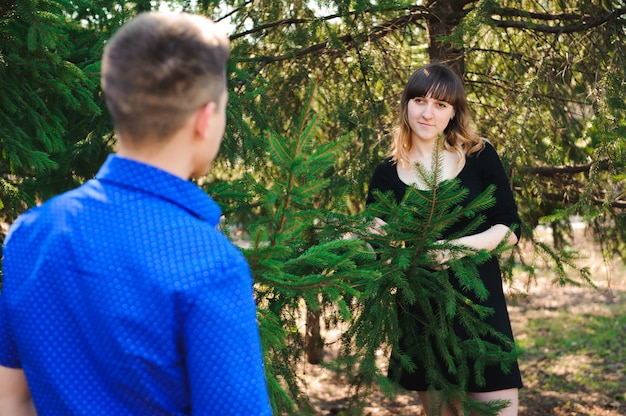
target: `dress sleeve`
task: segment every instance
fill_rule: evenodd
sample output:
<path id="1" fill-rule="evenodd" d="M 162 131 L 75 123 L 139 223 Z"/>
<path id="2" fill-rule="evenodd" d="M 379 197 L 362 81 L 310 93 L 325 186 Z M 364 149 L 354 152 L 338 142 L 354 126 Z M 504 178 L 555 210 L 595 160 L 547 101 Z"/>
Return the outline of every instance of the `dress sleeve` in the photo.
<path id="1" fill-rule="evenodd" d="M 478 156 L 477 165 L 481 167 L 481 179 L 485 188 L 491 184 L 496 186 L 494 193 L 496 204 L 487 211 L 487 217 L 490 225 L 503 224 L 511 228 L 519 239 L 521 235 L 521 220 L 519 216 L 517 206 L 508 178 L 501 161 L 494 147 L 487 141 L 483 150 Z"/>
<path id="2" fill-rule="evenodd" d="M 259 332 L 256 317 L 256 306 L 253 298 L 252 281 L 249 269 L 242 257 L 236 256 L 226 270 L 214 270 L 219 278 L 205 285 L 194 288 L 188 299 L 188 310 L 185 317 L 184 341 L 187 361 L 186 365 L 189 377 L 193 415 L 249 415 L 258 416 L 271 414 L 263 364 Z"/>

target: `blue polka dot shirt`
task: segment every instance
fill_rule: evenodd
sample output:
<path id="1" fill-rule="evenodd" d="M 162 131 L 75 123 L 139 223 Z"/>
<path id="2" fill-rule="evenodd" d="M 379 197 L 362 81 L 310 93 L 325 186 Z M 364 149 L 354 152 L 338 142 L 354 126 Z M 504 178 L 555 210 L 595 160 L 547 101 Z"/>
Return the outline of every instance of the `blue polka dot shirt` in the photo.
<path id="1" fill-rule="evenodd" d="M 29 211 L 18 218 L 7 235 L 3 252 L 3 286 L 0 298 L 0 365 L 24 370 L 39 415 L 85 415 L 94 416 L 151 415 L 271 415 L 264 373 L 250 271 L 243 256 L 216 227 L 221 213 L 217 204 L 197 185 L 147 165 L 111 154 L 94 179 Z"/>

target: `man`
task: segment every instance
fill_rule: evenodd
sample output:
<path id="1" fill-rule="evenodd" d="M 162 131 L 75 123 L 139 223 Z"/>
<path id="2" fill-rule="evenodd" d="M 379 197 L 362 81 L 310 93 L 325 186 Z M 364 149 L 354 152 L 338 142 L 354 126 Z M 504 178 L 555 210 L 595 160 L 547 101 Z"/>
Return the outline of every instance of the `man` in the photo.
<path id="1" fill-rule="evenodd" d="M 216 203 L 189 179 L 204 176 L 217 154 L 225 127 L 226 88 L 225 65 L 229 52 L 229 41 L 208 18 L 187 14 L 143 13 L 123 26 L 107 43 L 102 60 L 102 86 L 116 130 L 119 148 L 100 169 L 96 178 L 23 214 L 13 224 L 5 240 L 3 293 L 0 297 L 0 415 L 180 415 L 271 415 L 264 374 L 250 271 L 241 253 L 216 228 L 221 212 Z"/>

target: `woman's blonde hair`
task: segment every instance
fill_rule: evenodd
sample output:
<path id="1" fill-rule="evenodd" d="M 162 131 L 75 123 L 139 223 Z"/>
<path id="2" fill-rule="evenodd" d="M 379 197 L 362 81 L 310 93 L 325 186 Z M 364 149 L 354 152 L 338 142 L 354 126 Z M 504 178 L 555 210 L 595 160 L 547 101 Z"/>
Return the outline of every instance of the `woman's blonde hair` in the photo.
<path id="1" fill-rule="evenodd" d="M 443 147 L 447 150 L 455 152 L 459 155 L 459 166 L 464 166 L 465 157 L 479 151 L 484 148 L 484 141 L 480 138 L 471 125 L 472 121 L 463 84 L 459 76 L 447 65 L 440 63 L 431 63 L 416 70 L 410 77 L 406 85 L 401 98 L 399 116 L 390 153 L 392 160 L 397 163 L 410 166 L 409 153 L 412 143 L 411 138 L 412 132 L 407 117 L 408 102 L 415 97 L 428 97 L 449 103 L 454 109 L 454 115 L 444 131 Z"/>

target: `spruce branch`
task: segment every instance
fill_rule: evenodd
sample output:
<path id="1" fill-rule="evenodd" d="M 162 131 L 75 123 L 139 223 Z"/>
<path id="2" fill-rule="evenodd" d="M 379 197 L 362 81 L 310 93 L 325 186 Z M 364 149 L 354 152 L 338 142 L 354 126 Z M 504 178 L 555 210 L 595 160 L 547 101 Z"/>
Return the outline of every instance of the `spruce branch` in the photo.
<path id="1" fill-rule="evenodd" d="M 503 28 L 508 28 L 529 29 L 538 32 L 560 34 L 582 32 L 618 19 L 622 16 L 626 14 L 626 8 L 618 8 L 607 14 L 600 16 L 579 15 L 565 14 L 556 15 L 542 14 L 529 14 L 516 9 L 504 9 L 494 10 L 494 12 L 502 17 L 517 17 L 546 20 L 551 20 L 576 21 L 576 23 L 565 24 L 556 26 L 547 24 L 539 24 L 531 21 L 515 20 L 501 20 L 493 19 L 493 24 L 498 27 Z"/>
<path id="2" fill-rule="evenodd" d="M 242 250 L 249 262 L 255 281 L 255 291 L 260 313 L 263 318 L 261 329 L 266 362 L 272 363 L 267 369 L 271 372 L 270 393 L 274 409 L 286 410 L 291 414 L 312 414 L 312 408 L 300 391 L 297 369 L 307 350 L 304 335 L 298 329 L 301 325 L 303 311 L 333 314 L 338 321 L 352 320 L 353 306 L 371 292 L 381 274 L 376 268 L 375 254 L 361 238 L 343 238 L 349 231 L 356 230 L 356 235 L 363 234 L 367 224 L 359 217 L 341 214 L 338 204 L 343 193 L 339 188 L 328 193 L 334 179 L 329 173 L 338 155 L 346 148 L 350 135 L 320 145 L 319 138 L 321 116 L 314 111 L 316 85 L 312 84 L 307 93 L 307 100 L 300 113 L 283 132 L 268 131 L 265 155 L 267 169 L 272 173 L 270 181 L 262 181 L 249 174 L 227 186 L 217 187 L 211 192 L 217 200 L 232 200 L 237 209 L 249 209 L 246 231 L 249 236 Z"/>

